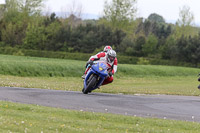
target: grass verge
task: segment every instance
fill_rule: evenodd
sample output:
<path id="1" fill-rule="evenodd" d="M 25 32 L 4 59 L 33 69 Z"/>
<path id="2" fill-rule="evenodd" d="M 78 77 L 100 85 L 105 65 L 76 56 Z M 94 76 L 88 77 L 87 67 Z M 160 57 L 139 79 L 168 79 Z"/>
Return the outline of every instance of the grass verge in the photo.
<path id="1" fill-rule="evenodd" d="M 33 88 L 53 89 L 62 90 L 66 90 L 79 91 L 82 89 L 83 83 L 82 79 L 80 78 L 83 73 L 84 69 L 85 63 L 84 61 L 57 59 L 42 58 L 21 56 L 0 55 L 0 86 L 20 87 Z M 150 94 L 161 94 L 184 95 L 192 95 L 196 96 L 200 95 L 200 93 L 197 88 L 198 84 L 197 80 L 197 76 L 200 71 L 200 69 L 196 68 L 177 67 L 171 66 L 142 65 L 137 65 L 119 64 L 117 73 L 114 77 L 114 83 L 100 87 L 103 89 L 95 90 L 99 92 L 112 93 L 135 94 L 135 93 Z"/>
<path id="2" fill-rule="evenodd" d="M 71 133 L 75 132 L 86 133 L 90 132 L 92 133 L 96 132 L 101 133 L 109 132 L 110 133 L 117 133 L 115 132 L 122 133 L 136 132 L 169 133 L 175 133 L 179 132 L 184 133 L 199 133 L 200 129 L 200 124 L 193 122 L 188 122 L 171 120 L 167 120 L 148 118 L 143 118 L 128 116 L 108 114 L 97 113 L 93 113 L 78 111 L 71 111 L 62 109 L 45 107 L 34 105 L 29 105 L 6 102 L 0 101 L 0 132 L 38 132 L 43 133 L 47 132 L 49 133 L 62 132 Z"/>
<path id="3" fill-rule="evenodd" d="M 0 55 L 0 74 L 4 75 L 8 75 L 28 77 L 80 77 L 83 73 L 85 69 L 85 66 L 86 62 L 84 61 L 58 59 L 40 58 L 34 57 L 16 56 L 4 55 Z M 147 77 L 158 76 L 162 77 L 171 76 L 197 76 L 200 71 L 200 69 L 196 68 L 177 67 L 171 66 L 146 65 L 137 65 L 119 64 L 118 66 L 118 70 L 116 76 L 121 77 Z"/>
<path id="4" fill-rule="evenodd" d="M 200 92 L 197 88 L 198 84 L 198 82 L 195 77 L 188 76 L 184 77 L 183 76 L 179 77 L 157 77 L 153 76 L 155 77 L 146 77 L 142 78 L 138 77 L 132 78 L 134 77 L 121 77 L 123 78 L 116 77 L 115 76 L 114 83 L 103 86 L 99 89 L 95 90 L 95 92 L 112 93 L 119 94 L 117 93 L 130 94 L 159 94 L 178 95 L 199 96 L 200 96 Z M 0 86 L 15 87 L 33 88 L 52 89 L 58 90 L 77 91 L 81 91 L 81 90 L 83 86 L 83 80 L 79 77 L 24 77 L 10 76 L 0 75 Z"/>

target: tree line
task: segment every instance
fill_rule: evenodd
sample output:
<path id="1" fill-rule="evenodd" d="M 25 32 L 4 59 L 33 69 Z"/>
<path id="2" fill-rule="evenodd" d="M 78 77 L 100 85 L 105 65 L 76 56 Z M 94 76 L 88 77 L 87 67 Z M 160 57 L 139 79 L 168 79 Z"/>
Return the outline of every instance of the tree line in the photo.
<path id="1" fill-rule="evenodd" d="M 57 51 L 91 53 L 92 53 L 101 51 L 105 45 L 111 45 L 119 54 L 140 57 L 146 57 L 178 61 L 189 62 L 197 65 L 200 61 L 200 36 L 199 27 L 196 27 L 192 24 L 194 17 L 189 7 L 185 6 L 180 10 L 179 18 L 176 24 L 167 23 L 163 17 L 153 12 L 148 18 L 137 18 L 136 15 L 137 10 L 135 6 L 136 4 L 136 0 L 114 0 L 110 3 L 106 2 L 104 9 L 104 15 L 97 20 L 83 20 L 72 13 L 68 17 L 64 18 L 57 17 L 55 13 L 51 13 L 50 15 L 42 15 L 41 11 L 42 7 L 42 0 L 6 0 L 6 4 L 0 6 L 0 47 L 15 47 L 21 49 L 29 49 L 38 50 Z"/>

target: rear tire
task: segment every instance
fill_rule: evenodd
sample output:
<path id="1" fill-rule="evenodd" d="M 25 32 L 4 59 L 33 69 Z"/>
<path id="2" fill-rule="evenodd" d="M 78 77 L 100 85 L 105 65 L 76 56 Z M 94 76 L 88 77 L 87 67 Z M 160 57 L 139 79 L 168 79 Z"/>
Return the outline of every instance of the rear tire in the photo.
<path id="1" fill-rule="evenodd" d="M 85 89 L 84 87 L 82 91 L 84 94 L 89 94 L 87 93 L 91 92 L 91 88 L 93 88 L 97 80 L 96 76 L 93 76 Z"/>

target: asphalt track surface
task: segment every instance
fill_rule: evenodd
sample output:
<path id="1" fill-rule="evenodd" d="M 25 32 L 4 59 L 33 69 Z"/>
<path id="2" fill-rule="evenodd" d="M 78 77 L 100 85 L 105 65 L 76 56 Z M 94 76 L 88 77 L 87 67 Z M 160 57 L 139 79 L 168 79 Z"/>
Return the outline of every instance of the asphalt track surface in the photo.
<path id="1" fill-rule="evenodd" d="M 179 120 L 200 122 L 200 97 L 188 96 L 182 96 L 160 95 L 120 95 L 100 93 L 82 94 L 82 92 L 65 91 L 55 90 L 38 89 L 30 88 L 20 88 L 0 87 L 0 101 L 7 101 L 28 104 L 35 104 L 45 106 L 74 110 L 94 112 L 110 113 L 126 115 L 144 117 L 149 117 L 165 119 L 170 119 Z"/>

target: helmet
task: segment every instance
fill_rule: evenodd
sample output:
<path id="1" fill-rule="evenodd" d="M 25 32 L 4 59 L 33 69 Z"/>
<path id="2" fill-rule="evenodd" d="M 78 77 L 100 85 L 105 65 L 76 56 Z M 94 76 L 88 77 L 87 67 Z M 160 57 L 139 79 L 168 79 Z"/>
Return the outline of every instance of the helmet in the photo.
<path id="1" fill-rule="evenodd" d="M 108 50 L 112 50 L 112 47 L 110 46 L 105 46 L 104 48 L 104 52 L 108 52 Z"/>
<path id="2" fill-rule="evenodd" d="M 115 51 L 113 50 L 109 50 L 107 53 L 107 60 L 110 64 L 111 63 L 115 60 L 116 56 L 117 56 Z"/>

